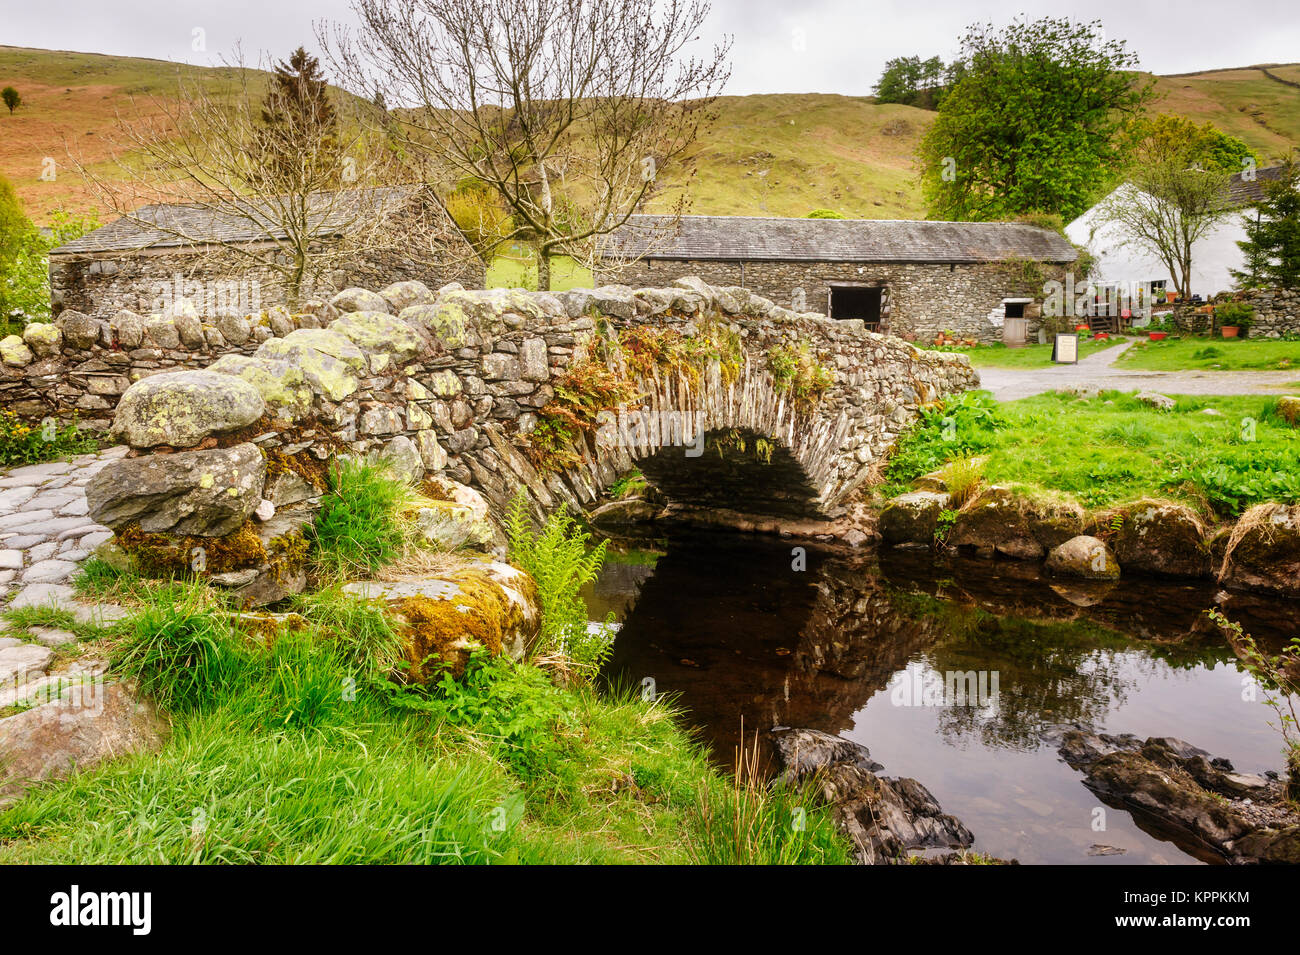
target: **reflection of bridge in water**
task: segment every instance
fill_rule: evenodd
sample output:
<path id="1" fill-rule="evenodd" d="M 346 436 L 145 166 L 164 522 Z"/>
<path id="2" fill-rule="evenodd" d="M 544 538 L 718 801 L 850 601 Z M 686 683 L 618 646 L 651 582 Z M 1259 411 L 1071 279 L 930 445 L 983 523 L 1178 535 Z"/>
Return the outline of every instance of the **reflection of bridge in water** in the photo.
<path id="1" fill-rule="evenodd" d="M 935 568 L 930 555 L 837 556 L 809 550 L 806 571 L 792 570 L 792 542 L 766 537 L 708 536 L 674 542 L 643 582 L 615 648 L 609 671 L 633 686 L 652 678 L 657 692 L 675 695 L 720 760 L 731 760 L 743 723 L 747 740 L 775 726 L 803 726 L 838 734 L 852 728 L 856 714 L 910 664 L 960 679 L 996 672 L 999 689 L 997 705 L 941 706 L 940 732 L 956 741 L 973 734 L 987 745 L 1015 749 L 1037 749 L 1047 726 L 1091 722 L 1129 691 L 1115 653 L 1139 646 L 1174 667 L 1231 659 L 1231 652 L 1204 622 L 1202 611 L 1213 605 L 1214 591 L 1200 584 L 1133 583 L 1107 591 L 1064 587 L 1039 577 L 1035 565 L 970 560 Z M 1270 632 L 1265 621 L 1256 621 L 1261 634 Z"/>

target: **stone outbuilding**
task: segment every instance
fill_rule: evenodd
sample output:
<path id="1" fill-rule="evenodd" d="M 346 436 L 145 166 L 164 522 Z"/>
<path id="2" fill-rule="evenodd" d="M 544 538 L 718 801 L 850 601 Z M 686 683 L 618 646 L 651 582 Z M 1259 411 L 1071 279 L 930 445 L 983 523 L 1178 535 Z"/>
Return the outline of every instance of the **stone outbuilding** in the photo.
<path id="1" fill-rule="evenodd" d="M 240 211 L 201 205 L 151 204 L 50 252 L 50 275 L 53 313 L 70 309 L 98 318 L 109 318 L 122 308 L 145 315 L 164 311 L 176 300 L 187 298 L 206 316 L 251 314 L 285 302 L 281 277 L 275 270 L 250 266 L 241 250 L 269 252 L 286 237 L 274 200 L 263 200 Z M 402 280 L 417 280 L 434 289 L 453 281 L 474 289 L 485 285 L 486 263 L 457 226 L 431 187 L 417 184 L 312 194 L 308 215 L 316 217 L 311 233 L 323 247 L 333 246 L 339 254 L 323 256 L 321 273 L 306 277 L 300 298 L 328 299 L 336 292 L 352 286 L 378 287 Z M 381 236 L 377 230 L 358 243 L 355 234 L 377 220 L 386 225 Z"/>
<path id="2" fill-rule="evenodd" d="M 924 341 L 944 331 L 985 341 L 1001 340 L 1005 318 L 1030 318 L 1030 331 L 1035 329 L 1047 280 L 1059 280 L 1078 256 L 1076 248 L 1057 231 L 1021 223 L 893 220 L 772 218 L 739 216 L 683 216 L 675 222 L 667 217 L 638 215 L 608 240 L 596 280 L 640 287 L 664 286 L 683 276 L 696 275 L 713 285 L 745 287 L 783 306 L 838 318 L 863 320 L 868 328 Z"/>

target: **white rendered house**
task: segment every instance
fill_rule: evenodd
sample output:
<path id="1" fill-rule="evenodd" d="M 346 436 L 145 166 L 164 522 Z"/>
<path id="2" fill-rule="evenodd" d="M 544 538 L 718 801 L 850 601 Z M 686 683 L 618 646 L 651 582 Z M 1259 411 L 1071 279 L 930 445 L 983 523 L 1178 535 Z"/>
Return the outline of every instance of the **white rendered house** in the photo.
<path id="1" fill-rule="evenodd" d="M 1121 197 L 1135 187 L 1126 184 L 1066 226 L 1066 235 L 1073 242 L 1086 248 L 1097 259 L 1090 281 L 1128 286 L 1132 283 L 1175 289 L 1174 277 L 1155 253 L 1133 239 L 1118 224 L 1102 221 L 1101 206 L 1113 197 Z M 1243 268 L 1244 256 L 1237 242 L 1245 239 L 1244 220 L 1255 215 L 1254 205 L 1262 196 L 1261 184 L 1279 176 L 1282 166 L 1256 169 L 1253 180 L 1243 180 L 1242 174 L 1233 175 L 1227 200 L 1241 212 L 1222 221 L 1193 246 L 1191 293 L 1205 298 L 1236 287 L 1230 270 Z"/>

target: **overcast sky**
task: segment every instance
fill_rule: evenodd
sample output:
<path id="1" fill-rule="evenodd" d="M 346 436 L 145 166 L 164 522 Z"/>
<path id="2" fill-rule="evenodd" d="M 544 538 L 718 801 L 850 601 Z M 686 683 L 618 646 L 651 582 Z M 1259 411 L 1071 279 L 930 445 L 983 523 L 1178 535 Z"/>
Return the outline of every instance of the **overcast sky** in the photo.
<path id="1" fill-rule="evenodd" d="M 834 92 L 867 95 L 887 58 L 904 55 L 951 57 L 964 26 L 979 19 L 1001 23 L 1022 12 L 1034 17 L 1050 14 L 1102 20 L 1109 35 L 1125 38 L 1140 56 L 1142 68 L 1161 74 L 1300 59 L 1300 4 L 1293 0 L 1107 0 L 998 3 L 956 0 L 715 0 L 707 36 L 734 35 L 734 69 L 727 93 L 786 92 Z M 280 58 L 302 43 L 314 48 L 312 22 L 319 19 L 352 21 L 347 0 L 0 0 L 0 44 L 150 57 L 206 65 L 216 62 L 239 42 L 250 61 L 266 50 Z M 205 49 L 194 50 L 199 30 Z"/>

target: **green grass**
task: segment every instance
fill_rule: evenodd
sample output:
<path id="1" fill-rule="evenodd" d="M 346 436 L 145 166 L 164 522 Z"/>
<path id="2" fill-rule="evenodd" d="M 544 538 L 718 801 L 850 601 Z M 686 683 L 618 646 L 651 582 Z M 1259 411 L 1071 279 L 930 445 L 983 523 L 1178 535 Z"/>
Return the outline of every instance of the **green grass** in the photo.
<path id="1" fill-rule="evenodd" d="M 1300 367 L 1300 341 L 1265 339 L 1235 339 L 1187 337 L 1166 339 L 1158 342 L 1139 340 L 1117 362 L 1117 367 L 1163 371 L 1196 370 L 1290 370 Z"/>
<path id="2" fill-rule="evenodd" d="M 1053 344 L 1039 344 L 1035 342 L 1020 348 L 1009 348 L 1001 343 L 971 347 L 943 346 L 935 350 L 967 354 L 974 367 L 1021 368 L 1052 367 Z M 1080 339 L 1079 355 L 1081 359 L 1113 347 L 1121 343 L 1123 339 L 1112 338 L 1107 340 Z M 918 348 L 934 347 L 918 344 Z"/>
<path id="3" fill-rule="evenodd" d="M 126 757 L 62 781 L 41 783 L 0 816 L 0 863 L 177 863 L 594 863 L 661 862 L 846 863 L 848 844 L 810 796 L 725 778 L 683 728 L 673 707 L 629 693 L 557 688 L 545 672 L 531 665 L 477 659 L 463 680 L 418 692 L 377 680 L 365 661 L 375 642 L 327 596 L 305 630 L 282 630 L 272 639 L 235 631 L 222 607 L 196 587 L 168 613 L 170 597 L 148 604 L 124 639 L 115 672 L 135 677 L 156 700 L 168 703 L 173 730 L 160 752 Z M 806 808 L 805 827 L 790 824 Z"/>
<path id="4" fill-rule="evenodd" d="M 1128 394 L 1108 392 L 1090 400 L 1054 393 L 998 404 L 984 393 L 966 394 L 929 413 L 901 439 L 887 469 L 884 491 L 891 496 L 909 488 L 911 480 L 961 456 L 987 455 L 984 471 L 985 484 L 1018 484 L 1042 491 L 1067 493 L 1087 507 L 1107 506 L 1150 495 L 1184 500 L 1210 516 L 1231 516 L 1264 499 L 1300 503 L 1300 432 L 1275 415 L 1275 398 L 1251 396 L 1217 397 L 1178 396 L 1175 411 L 1158 412 Z M 1218 416 L 1202 413 L 1209 407 L 1222 413 Z"/>
<path id="5" fill-rule="evenodd" d="M 343 578 L 371 572 L 398 557 L 405 539 L 405 533 L 398 519 L 399 513 L 412 499 L 412 489 L 393 478 L 385 467 L 379 464 L 349 461 L 339 464 L 330 474 L 330 485 L 316 518 L 314 529 L 315 549 L 312 557 L 322 575 L 334 578 Z"/>

